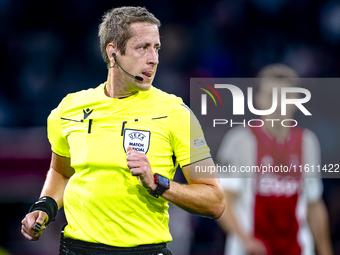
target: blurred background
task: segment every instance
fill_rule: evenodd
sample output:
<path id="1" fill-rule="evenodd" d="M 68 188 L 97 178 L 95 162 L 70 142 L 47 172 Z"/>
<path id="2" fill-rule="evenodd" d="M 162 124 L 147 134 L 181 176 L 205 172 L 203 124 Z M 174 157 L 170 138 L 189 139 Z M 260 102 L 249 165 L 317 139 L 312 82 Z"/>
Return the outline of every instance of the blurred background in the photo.
<path id="1" fill-rule="evenodd" d="M 265 65 L 278 62 L 286 64 L 296 70 L 301 77 L 340 77 L 340 1 L 306 0 L 246 0 L 196 1 L 192 3 L 176 0 L 113 1 L 63 0 L 56 1 L 28 0 L 0 0 L 0 55 L 1 59 L 0 78 L 0 210 L 2 215 L 0 238 L 0 255 L 10 254 L 15 255 L 58 255 L 60 229 L 66 221 L 61 209 L 56 220 L 37 242 L 29 242 L 20 233 L 21 221 L 34 201 L 38 199 L 50 161 L 51 150 L 46 135 L 46 120 L 51 110 L 55 108 L 66 94 L 96 86 L 107 79 L 107 68 L 101 57 L 97 33 L 102 14 L 113 7 L 128 5 L 144 6 L 162 22 L 160 30 L 162 45 L 160 53 L 160 63 L 153 86 L 180 96 L 189 106 L 190 90 L 190 77 L 255 77 L 258 71 Z M 170 210 L 170 228 L 175 240 L 169 245 L 175 255 L 223 254 L 225 235 L 213 220 L 192 216 L 171 205 Z M 335 254 L 340 254 L 340 187 L 338 179 L 324 179 L 324 199 L 329 213 L 332 242 Z M 316 130 L 323 150 L 323 159 L 331 155 L 336 158 L 340 150 L 339 131 L 330 128 L 333 119 L 339 120 L 338 108 L 324 115 Z M 340 94 L 337 86 L 333 91 L 324 91 L 318 87 L 318 93 L 329 93 L 335 101 Z M 183 175 L 177 170 L 176 180 L 184 181 Z"/>

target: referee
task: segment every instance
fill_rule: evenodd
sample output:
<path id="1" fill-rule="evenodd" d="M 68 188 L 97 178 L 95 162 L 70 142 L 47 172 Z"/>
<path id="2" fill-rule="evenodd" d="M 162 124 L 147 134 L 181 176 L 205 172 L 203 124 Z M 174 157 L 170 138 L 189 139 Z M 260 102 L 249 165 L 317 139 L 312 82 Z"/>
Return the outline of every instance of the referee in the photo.
<path id="1" fill-rule="evenodd" d="M 152 86 L 158 64 L 158 52 L 161 46 L 159 33 L 160 21 L 144 8 L 138 7 L 122 7 L 113 9 L 104 14 L 102 22 L 99 27 L 100 46 L 102 55 L 108 67 L 107 81 L 94 88 L 67 95 L 48 117 L 48 136 L 52 149 L 51 164 L 39 200 L 32 205 L 30 211 L 22 221 L 22 233 L 28 240 L 38 240 L 46 226 L 55 219 L 58 210 L 63 206 L 68 223 L 62 232 L 59 254 L 133 254 L 172 254 L 165 245 L 172 240 L 168 226 L 168 201 L 190 213 L 218 219 L 224 211 L 224 200 L 219 178 L 190 178 L 190 167 L 214 165 L 200 125 L 188 107 L 183 103 L 181 98 L 166 93 Z M 178 163 L 187 179 L 189 185 L 183 185 L 172 181 Z"/>

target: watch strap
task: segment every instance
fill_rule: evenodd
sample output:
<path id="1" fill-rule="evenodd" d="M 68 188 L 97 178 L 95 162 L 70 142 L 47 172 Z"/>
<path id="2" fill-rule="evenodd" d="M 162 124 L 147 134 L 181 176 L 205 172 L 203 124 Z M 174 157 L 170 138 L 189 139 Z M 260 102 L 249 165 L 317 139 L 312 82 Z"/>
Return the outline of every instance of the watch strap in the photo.
<path id="1" fill-rule="evenodd" d="M 149 194 L 157 198 L 165 192 L 168 188 L 169 187 L 166 187 L 158 183 L 157 180 L 158 175 L 162 176 L 163 178 L 167 178 L 157 173 L 154 174 L 155 182 L 157 184 L 157 188 L 154 190 L 149 190 Z"/>

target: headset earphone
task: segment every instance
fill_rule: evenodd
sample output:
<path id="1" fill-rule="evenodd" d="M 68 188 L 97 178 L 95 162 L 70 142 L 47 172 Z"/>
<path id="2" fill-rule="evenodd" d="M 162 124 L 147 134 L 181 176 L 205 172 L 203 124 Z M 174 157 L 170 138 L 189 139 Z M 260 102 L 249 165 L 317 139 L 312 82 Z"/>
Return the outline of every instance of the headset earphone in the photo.
<path id="1" fill-rule="evenodd" d="M 139 81 L 143 81 L 143 78 L 139 76 L 135 76 L 129 73 L 122 68 L 117 60 L 116 55 L 116 51 L 114 50 L 113 49 L 110 53 L 110 54 L 114 59 L 115 61 L 122 70 L 127 74 L 131 76 L 137 80 Z"/>

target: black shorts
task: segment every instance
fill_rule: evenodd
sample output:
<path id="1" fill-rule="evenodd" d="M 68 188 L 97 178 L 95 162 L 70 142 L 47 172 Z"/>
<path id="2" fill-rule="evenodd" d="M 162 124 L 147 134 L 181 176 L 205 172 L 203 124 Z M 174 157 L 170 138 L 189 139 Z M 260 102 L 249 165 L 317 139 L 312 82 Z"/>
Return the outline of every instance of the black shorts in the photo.
<path id="1" fill-rule="evenodd" d="M 65 238 L 62 231 L 61 235 L 59 251 L 59 255 L 125 255 L 129 254 L 134 255 L 172 255 L 171 251 L 167 247 L 166 243 L 145 245 L 142 245 L 134 247 L 119 247 L 111 246 L 103 244 L 91 243 L 78 240 L 71 239 L 69 238 Z"/>

